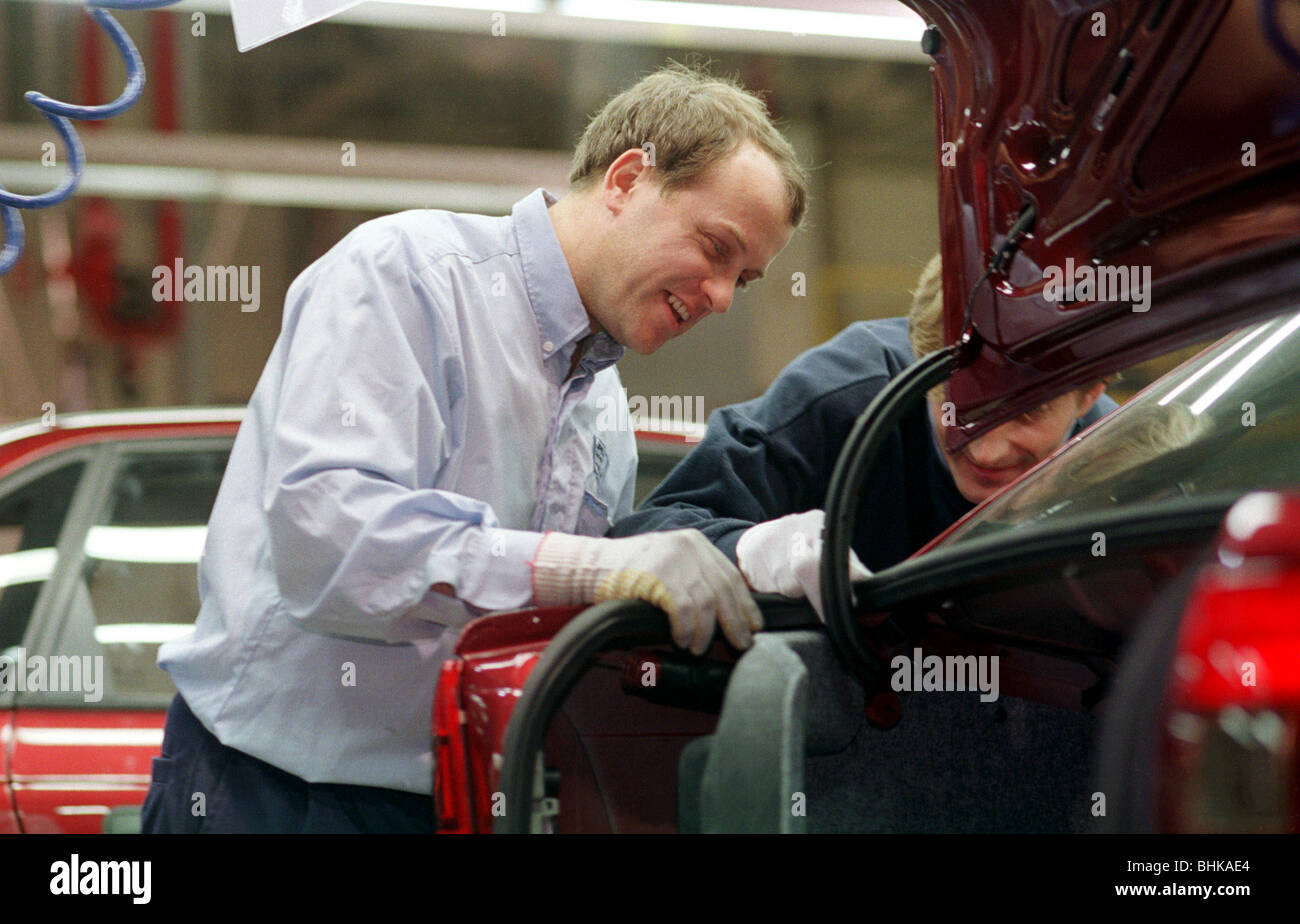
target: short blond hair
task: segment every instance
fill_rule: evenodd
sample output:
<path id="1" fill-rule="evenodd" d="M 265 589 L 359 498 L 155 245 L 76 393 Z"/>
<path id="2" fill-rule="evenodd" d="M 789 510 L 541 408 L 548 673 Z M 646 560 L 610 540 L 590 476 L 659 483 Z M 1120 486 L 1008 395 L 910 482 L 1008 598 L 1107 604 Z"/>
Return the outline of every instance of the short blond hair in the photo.
<path id="1" fill-rule="evenodd" d="M 918 280 L 916 289 L 912 292 L 912 302 L 909 314 L 908 334 L 915 358 L 919 359 L 945 346 L 942 326 L 943 316 L 942 266 L 940 253 L 935 253 L 926 264 Z"/>
<path id="2" fill-rule="evenodd" d="M 627 150 L 640 148 L 649 154 L 665 193 L 688 185 L 712 165 L 732 154 L 748 140 L 772 157 L 785 182 L 791 227 L 798 226 L 805 212 L 808 194 L 808 178 L 791 145 L 773 124 L 764 101 L 731 78 L 712 76 L 703 70 L 673 62 L 610 99 L 588 124 L 575 149 L 569 181 L 578 190 L 589 186 L 604 175 L 610 165 Z"/>

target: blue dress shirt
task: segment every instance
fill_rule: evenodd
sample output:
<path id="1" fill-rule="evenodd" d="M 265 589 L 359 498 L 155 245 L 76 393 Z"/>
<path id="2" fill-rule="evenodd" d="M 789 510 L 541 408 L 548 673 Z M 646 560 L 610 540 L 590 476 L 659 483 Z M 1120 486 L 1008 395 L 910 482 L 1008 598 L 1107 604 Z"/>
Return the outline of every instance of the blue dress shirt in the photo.
<path id="1" fill-rule="evenodd" d="M 301 274 L 288 289 L 281 333 L 251 400 L 214 507 L 199 572 L 201 607 L 193 634 L 162 646 L 159 659 L 193 712 L 223 743 L 308 780 L 380 786 L 420 793 L 431 791 L 430 714 L 436 679 L 462 625 L 480 612 L 525 607 L 533 601 L 529 563 L 544 530 L 601 536 L 613 520 L 631 511 L 637 457 L 633 433 L 597 424 L 628 417 L 615 363 L 623 349 L 604 333 L 594 335 L 547 212 L 553 199 L 539 188 L 501 218 L 422 210 L 392 215 L 361 225 Z M 454 597 L 430 590 L 441 583 L 455 589 Z M 584 350 L 570 375 L 574 350 Z"/>

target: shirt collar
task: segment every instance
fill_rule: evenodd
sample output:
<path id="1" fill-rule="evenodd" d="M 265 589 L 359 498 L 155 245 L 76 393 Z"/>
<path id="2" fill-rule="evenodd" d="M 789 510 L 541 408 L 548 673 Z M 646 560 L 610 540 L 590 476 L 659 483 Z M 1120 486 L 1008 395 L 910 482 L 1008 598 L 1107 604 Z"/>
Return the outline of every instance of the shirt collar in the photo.
<path id="1" fill-rule="evenodd" d="M 538 327 L 541 351 L 545 360 L 570 347 L 590 333 L 591 320 L 584 307 L 547 211 L 548 206 L 558 200 L 541 187 L 514 204 L 512 214 L 528 296 Z M 602 331 L 594 337 L 584 355 L 583 362 L 603 367 L 617 361 L 623 355 L 623 347 Z"/>

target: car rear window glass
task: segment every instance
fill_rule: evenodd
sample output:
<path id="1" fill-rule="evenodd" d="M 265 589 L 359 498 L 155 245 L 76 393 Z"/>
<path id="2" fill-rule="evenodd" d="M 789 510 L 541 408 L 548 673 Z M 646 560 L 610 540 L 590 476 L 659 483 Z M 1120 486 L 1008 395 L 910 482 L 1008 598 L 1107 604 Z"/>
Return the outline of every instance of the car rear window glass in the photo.
<path id="1" fill-rule="evenodd" d="M 22 643 L 38 595 L 46 580 L 53 572 L 57 556 L 57 543 L 77 484 L 85 467 L 84 460 L 65 464 L 21 485 L 0 498 L 0 652 Z"/>
<path id="2" fill-rule="evenodd" d="M 94 624 L 94 639 L 104 656 L 109 688 L 116 697 L 168 696 L 174 689 L 167 674 L 155 666 L 159 644 L 189 632 L 198 610 L 197 565 L 206 535 L 206 527 L 228 457 L 228 449 L 178 454 L 143 454 L 125 461 L 115 477 L 105 512 L 90 528 L 85 539 L 85 587 Z"/>
<path id="3" fill-rule="evenodd" d="M 1096 513 L 1137 505 L 1199 503 L 1212 499 L 1226 505 L 1249 490 L 1294 489 L 1300 478 L 1300 313 L 1263 322 L 1230 336 L 1170 372 L 985 505 L 944 539 L 943 546 L 1009 530 L 1058 523 Z"/>

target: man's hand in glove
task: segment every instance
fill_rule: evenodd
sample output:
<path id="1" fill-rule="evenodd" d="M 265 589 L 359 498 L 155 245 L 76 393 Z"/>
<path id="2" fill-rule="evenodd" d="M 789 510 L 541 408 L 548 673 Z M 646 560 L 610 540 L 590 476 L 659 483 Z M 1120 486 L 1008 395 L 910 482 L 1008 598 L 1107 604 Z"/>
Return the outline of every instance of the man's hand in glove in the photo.
<path id="1" fill-rule="evenodd" d="M 732 563 L 697 530 L 686 529 L 615 539 L 592 538 L 559 533 L 545 534 L 532 561 L 534 600 L 541 606 L 568 605 L 632 598 L 648 601 L 668 613 L 674 643 L 699 655 L 707 649 L 714 635 L 715 613 L 726 638 L 740 650 L 752 644 L 751 633 L 762 628 L 762 617 L 743 578 Z"/>
<path id="2" fill-rule="evenodd" d="M 758 524 L 746 530 L 741 536 L 736 548 L 739 568 L 753 590 L 766 593 L 776 593 L 791 597 L 807 597 L 820 618 L 825 620 L 821 598 L 820 576 L 824 511 L 811 510 Z M 857 555 L 850 550 L 850 579 L 856 581 L 870 577 L 870 572 L 861 562 Z"/>

